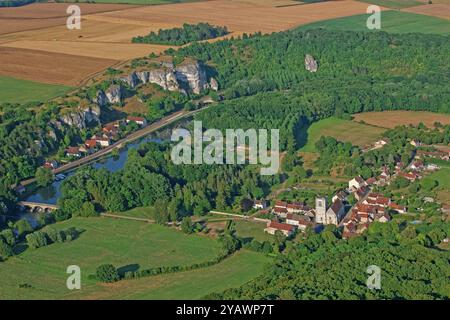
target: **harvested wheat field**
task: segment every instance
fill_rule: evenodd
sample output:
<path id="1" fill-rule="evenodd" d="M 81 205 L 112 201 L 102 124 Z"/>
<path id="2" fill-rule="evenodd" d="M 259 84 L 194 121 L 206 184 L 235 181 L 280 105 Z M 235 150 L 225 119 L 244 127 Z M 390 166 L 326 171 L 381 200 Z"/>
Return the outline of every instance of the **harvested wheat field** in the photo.
<path id="1" fill-rule="evenodd" d="M 19 7 L 9 7 L 0 9 L 0 34 L 5 34 L 27 30 L 39 29 L 51 26 L 65 25 L 68 15 L 66 12 L 67 8 L 70 4 L 66 3 L 37 3 Z M 78 6 L 80 7 L 82 15 L 96 13 L 133 8 L 136 6 L 120 4 L 97 4 L 79 3 Z"/>
<path id="2" fill-rule="evenodd" d="M 364 121 L 365 123 L 381 127 L 389 128 L 393 128 L 400 125 L 408 125 L 410 124 L 417 125 L 421 122 L 425 124 L 428 127 L 432 127 L 435 122 L 439 122 L 443 124 L 450 124 L 450 115 L 430 112 L 416 111 L 384 111 L 382 112 L 368 112 L 357 114 L 353 117 L 355 121 Z"/>
<path id="3" fill-rule="evenodd" d="M 437 17 L 448 19 L 450 19 L 450 2 L 446 2 L 448 3 L 433 4 L 429 4 L 408 8 L 401 11 L 404 11 L 427 15 Z"/>
<path id="4" fill-rule="evenodd" d="M 163 51 L 169 48 L 169 46 L 157 45 L 138 44 L 108 43 L 109 44 L 93 42 L 57 41 L 41 41 L 25 40 L 23 41 L 9 42 L 1 45 L 4 47 L 8 47 L 22 49 L 31 49 L 49 52 L 52 53 L 59 53 L 84 57 L 103 58 L 118 60 L 127 60 L 148 55 L 153 52 L 158 54 Z"/>
<path id="5" fill-rule="evenodd" d="M 253 1 L 241 1 L 218 0 L 214 1 L 186 3 L 140 7 L 118 12 L 111 12 L 95 14 L 86 16 L 86 20 L 92 20 L 129 25 L 147 26 L 149 31 L 156 31 L 162 27 L 180 26 L 184 23 L 208 22 L 217 25 L 224 25 L 234 33 L 250 33 L 259 31 L 267 33 L 289 29 L 299 25 L 321 20 L 366 13 L 367 4 L 354 1 L 333 1 L 318 3 L 281 6 L 274 6 L 275 1 L 265 1 L 261 3 Z"/>
<path id="6" fill-rule="evenodd" d="M 42 51 L 2 47 L 0 47 L 0 61 L 8 61 L 8 63 L 0 63 L 0 75 L 4 75 L 26 80 L 52 84 L 62 84 L 70 86 L 76 86 L 82 83 L 86 79 L 119 62 L 111 59 L 88 58 L 79 56 L 46 52 Z"/>

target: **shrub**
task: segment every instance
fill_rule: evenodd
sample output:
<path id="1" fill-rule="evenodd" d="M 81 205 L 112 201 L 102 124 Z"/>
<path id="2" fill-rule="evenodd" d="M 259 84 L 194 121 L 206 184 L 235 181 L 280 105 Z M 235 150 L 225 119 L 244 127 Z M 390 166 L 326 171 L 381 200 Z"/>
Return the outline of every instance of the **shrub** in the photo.
<path id="1" fill-rule="evenodd" d="M 111 264 L 106 264 L 99 266 L 96 271 L 96 276 L 99 281 L 110 283 L 118 281 L 120 278 L 117 269 Z"/>

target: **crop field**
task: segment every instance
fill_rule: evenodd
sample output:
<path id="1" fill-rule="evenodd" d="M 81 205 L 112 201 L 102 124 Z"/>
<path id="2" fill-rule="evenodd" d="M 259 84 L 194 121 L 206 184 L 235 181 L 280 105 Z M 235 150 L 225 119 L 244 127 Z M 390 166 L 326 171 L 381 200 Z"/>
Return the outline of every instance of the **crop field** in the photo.
<path id="1" fill-rule="evenodd" d="M 423 5 L 423 2 L 416 0 L 359 0 L 359 1 L 367 3 L 381 6 L 389 8 L 398 9 L 406 8 Z"/>
<path id="2" fill-rule="evenodd" d="M 22 49 L 3 47 L 0 46 L 0 61 L 8 61 L 0 64 L 0 75 L 14 77 L 26 80 L 51 84 L 61 84 L 69 86 L 75 86 L 79 84 L 88 77 L 97 73 L 117 63 L 119 61 L 108 59 L 104 59 L 63 54 L 46 52 L 37 50 Z"/>
<path id="3" fill-rule="evenodd" d="M 430 4 L 409 8 L 405 9 L 404 11 L 421 14 L 449 19 L 450 19 L 450 1 L 447 0 L 446 3 L 438 3 L 435 1 L 433 1 L 433 4 L 429 5 Z"/>
<path id="4" fill-rule="evenodd" d="M 361 113 L 354 115 L 354 121 L 358 122 L 363 121 L 368 124 L 381 127 L 389 128 L 393 128 L 400 125 L 408 125 L 410 124 L 417 125 L 421 122 L 425 124 L 428 127 L 433 127 L 434 122 L 439 122 L 443 124 L 450 124 L 450 115 L 437 113 L 417 111 L 385 111 L 381 112 L 369 112 Z"/>
<path id="5" fill-rule="evenodd" d="M 363 146 L 375 142 L 385 130 L 385 129 L 369 125 L 361 124 L 353 121 L 340 119 L 338 118 L 333 117 L 324 119 L 314 123 L 307 129 L 307 143 L 302 147 L 300 151 L 305 152 L 316 152 L 315 143 L 319 140 L 321 136 L 330 136 L 335 138 L 340 141 L 346 142 L 350 142 L 354 145 Z"/>
<path id="6" fill-rule="evenodd" d="M 450 35 L 450 21 L 436 17 L 400 11 L 386 11 L 381 14 L 381 31 L 396 33 L 410 33 L 414 32 L 435 34 Z M 334 30 L 365 31 L 370 32 L 374 31 L 367 29 L 366 23 L 369 16 L 370 15 L 365 14 L 359 15 L 329 20 L 321 21 L 300 27 L 304 29 L 322 28 Z"/>
<path id="7" fill-rule="evenodd" d="M 70 87 L 58 85 L 43 84 L 30 81 L 22 80 L 9 77 L 0 76 L 0 103 L 24 103 L 32 101 L 45 101 L 54 97 L 61 95 L 70 90 Z"/>
<path id="8" fill-rule="evenodd" d="M 94 280 L 88 279 L 90 274 L 94 274 L 97 267 L 105 263 L 111 263 L 124 270 L 162 266 L 185 265 L 210 260 L 219 253 L 220 244 L 213 239 L 191 235 L 187 235 L 166 227 L 128 220 L 117 220 L 109 218 L 75 218 L 55 225 L 58 228 L 76 227 L 85 230 L 79 237 L 71 242 L 54 244 L 34 250 L 29 249 L 1 264 L 0 273 L 2 284 L 0 291 L 0 298 L 39 298 L 41 295 L 46 298 L 59 297 L 68 292 L 65 287 L 66 271 L 67 266 L 75 264 L 81 267 L 82 273 L 82 283 L 97 287 Z M 19 284 L 29 284 L 31 288 L 19 288 Z"/>

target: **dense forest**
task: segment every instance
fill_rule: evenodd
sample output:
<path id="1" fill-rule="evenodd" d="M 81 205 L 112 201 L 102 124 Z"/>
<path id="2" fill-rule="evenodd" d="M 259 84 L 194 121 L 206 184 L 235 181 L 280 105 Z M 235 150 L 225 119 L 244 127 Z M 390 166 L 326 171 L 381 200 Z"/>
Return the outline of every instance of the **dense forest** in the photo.
<path id="1" fill-rule="evenodd" d="M 450 295 L 447 280 L 449 252 L 435 247 L 444 237 L 449 228 L 438 219 L 418 228 L 405 221 L 394 222 L 387 224 L 373 223 L 364 236 L 347 240 L 340 239 L 339 231 L 329 225 L 321 234 L 311 234 L 300 243 L 289 243 L 285 250 L 286 254 L 280 256 L 261 276 L 237 289 L 231 289 L 219 294 L 213 294 L 207 297 L 211 299 L 267 299 L 271 300 L 278 299 L 288 300 L 301 299 L 418 299 L 447 299 Z M 381 290 L 371 290 L 366 287 L 368 277 L 367 266 L 376 265 L 381 269 Z"/>
<path id="2" fill-rule="evenodd" d="M 266 195 L 273 184 L 279 182 L 280 176 L 260 176 L 254 166 L 214 165 L 174 165 L 170 158 L 170 146 L 153 143 L 148 143 L 136 150 L 130 150 L 125 167 L 120 171 L 113 173 L 103 170 L 95 170 L 91 168 L 81 169 L 73 176 L 65 180 L 61 189 L 62 193 L 59 203 L 61 207 L 58 214 L 62 220 L 72 215 L 91 216 L 105 210 L 109 211 L 118 212 L 141 206 L 149 207 L 153 206 L 167 208 L 167 210 L 156 210 L 157 221 L 161 223 L 180 220 L 185 216 L 194 215 L 202 215 L 214 208 L 230 211 L 232 207 L 239 206 L 244 199 L 260 198 Z"/>
<path id="3" fill-rule="evenodd" d="M 148 35 L 135 37 L 132 40 L 133 43 L 152 43 L 156 44 L 179 45 L 183 45 L 192 42 L 211 39 L 225 35 L 229 33 L 226 27 L 213 26 L 208 23 L 188 24 L 184 23 L 182 27 L 183 28 L 161 29 L 156 33 L 152 31 Z"/>

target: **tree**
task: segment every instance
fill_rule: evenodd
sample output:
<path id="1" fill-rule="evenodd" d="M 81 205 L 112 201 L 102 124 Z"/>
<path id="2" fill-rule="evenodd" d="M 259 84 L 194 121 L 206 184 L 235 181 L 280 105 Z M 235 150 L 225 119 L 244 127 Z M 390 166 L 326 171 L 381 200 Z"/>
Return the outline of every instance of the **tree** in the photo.
<path id="1" fill-rule="evenodd" d="M 21 237 L 28 233 L 32 232 L 33 230 L 33 229 L 28 221 L 24 219 L 19 219 L 14 225 L 14 227 L 17 231 L 18 236 Z"/>
<path id="2" fill-rule="evenodd" d="M 54 178 L 54 174 L 53 173 L 50 169 L 41 167 L 39 167 L 36 171 L 35 176 L 37 185 L 40 186 L 45 186 L 49 185 L 53 182 Z"/>
<path id="3" fill-rule="evenodd" d="M 39 248 L 47 245 L 48 243 L 47 238 L 45 233 L 41 231 L 37 231 L 27 235 L 26 238 L 28 246 L 33 249 Z"/>
<path id="4" fill-rule="evenodd" d="M 189 217 L 184 217 L 181 223 L 181 229 L 183 232 L 187 234 L 191 234 L 194 230 L 191 218 Z"/>
<path id="5" fill-rule="evenodd" d="M 13 251 L 11 247 L 1 238 L 0 239 L 0 260 L 7 260 L 5 259 L 13 255 Z"/>
<path id="6" fill-rule="evenodd" d="M 106 264 L 99 266 L 96 271 L 96 278 L 100 281 L 108 283 L 116 282 L 116 281 L 120 280 L 120 278 L 117 269 L 111 264 Z"/>

